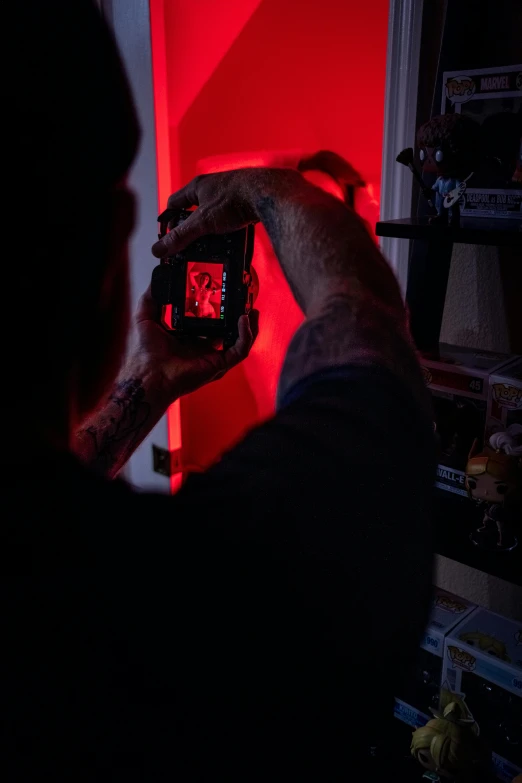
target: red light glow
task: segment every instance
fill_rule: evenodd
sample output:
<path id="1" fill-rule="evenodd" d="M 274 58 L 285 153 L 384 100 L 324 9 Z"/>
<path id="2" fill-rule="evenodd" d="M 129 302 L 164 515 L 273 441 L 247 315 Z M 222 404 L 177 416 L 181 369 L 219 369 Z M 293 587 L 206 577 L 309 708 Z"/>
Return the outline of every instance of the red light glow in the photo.
<path id="1" fill-rule="evenodd" d="M 329 148 L 346 158 L 370 184 L 357 194 L 356 209 L 373 227 L 378 213 L 388 12 L 388 0 L 361 3 L 354 0 L 323 0 L 319 7 L 313 0 L 235 0 L 217 4 L 210 0 L 151 0 L 151 12 L 160 191 L 160 204 L 164 207 L 168 193 L 197 174 L 247 166 L 273 165 L 294 167 L 302 154 Z M 172 442 L 183 444 L 183 463 L 201 466 L 211 464 L 248 429 L 273 413 L 277 380 L 287 346 L 302 318 L 263 229 L 257 227 L 254 264 L 261 283 L 256 307 L 260 310 L 260 335 L 249 359 L 220 380 L 181 400 L 181 420 L 175 421 L 175 411 L 168 416 Z M 336 183 L 320 175 L 316 184 L 339 196 Z"/>

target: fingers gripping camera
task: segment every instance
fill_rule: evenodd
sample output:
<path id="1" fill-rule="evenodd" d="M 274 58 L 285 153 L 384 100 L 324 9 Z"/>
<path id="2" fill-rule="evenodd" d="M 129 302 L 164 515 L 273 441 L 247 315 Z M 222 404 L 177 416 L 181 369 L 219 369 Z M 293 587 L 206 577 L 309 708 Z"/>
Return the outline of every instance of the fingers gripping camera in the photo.
<path id="1" fill-rule="evenodd" d="M 250 225 L 243 229 L 224 235 L 208 235 L 197 240 L 180 252 L 162 259 L 161 263 L 153 270 L 151 285 L 152 297 L 163 306 L 162 324 L 180 335 L 204 337 L 220 343 L 225 350 L 236 343 L 238 335 L 238 318 L 252 308 L 257 294 L 258 286 L 257 276 L 251 264 L 254 245 L 254 227 Z M 190 216 L 191 212 L 186 210 L 166 210 L 157 218 L 160 225 L 160 239 L 171 229 L 179 225 Z"/>

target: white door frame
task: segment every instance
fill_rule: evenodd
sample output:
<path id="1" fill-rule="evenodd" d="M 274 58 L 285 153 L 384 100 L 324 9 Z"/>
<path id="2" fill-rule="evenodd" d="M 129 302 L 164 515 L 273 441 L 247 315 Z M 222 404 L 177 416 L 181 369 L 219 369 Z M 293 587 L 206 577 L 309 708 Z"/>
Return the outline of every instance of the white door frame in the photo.
<path id="1" fill-rule="evenodd" d="M 130 83 L 141 128 L 141 141 L 138 154 L 129 176 L 129 184 L 135 193 L 137 201 L 137 214 L 136 225 L 130 244 L 131 301 L 133 312 L 139 298 L 149 285 L 154 262 L 151 252 L 151 245 L 156 240 L 158 207 L 158 189 L 156 143 L 156 122 L 154 100 L 149 0 L 98 0 L 102 13 L 113 30 Z M 164 416 L 130 459 L 124 471 L 125 477 L 135 488 L 169 492 L 170 484 L 169 478 L 153 471 L 152 454 L 152 444 L 164 449 L 169 449 L 167 416 Z"/>
<path id="2" fill-rule="evenodd" d="M 412 184 L 411 172 L 396 162 L 396 155 L 405 147 L 414 147 L 422 25 L 423 0 L 390 0 L 386 73 L 381 194 L 381 220 L 405 218 L 411 216 Z M 381 248 L 398 277 L 403 292 L 405 291 L 408 271 L 409 241 L 402 239 L 383 237 L 379 240 Z"/>

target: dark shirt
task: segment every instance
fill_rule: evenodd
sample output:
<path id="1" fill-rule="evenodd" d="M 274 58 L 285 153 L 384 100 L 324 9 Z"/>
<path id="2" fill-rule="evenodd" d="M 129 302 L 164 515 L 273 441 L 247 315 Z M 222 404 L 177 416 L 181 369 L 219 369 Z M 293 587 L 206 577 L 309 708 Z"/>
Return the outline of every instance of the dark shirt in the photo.
<path id="1" fill-rule="evenodd" d="M 3 557 L 7 578 L 3 599 L 2 644 L 8 655 L 3 667 L 2 714 L 9 780 L 113 781 L 349 781 L 368 756 L 369 746 L 391 718 L 392 700 L 416 650 L 426 618 L 431 580 L 431 504 L 434 469 L 432 425 L 417 409 L 408 391 L 387 370 L 349 368 L 309 380 L 290 392 L 275 417 L 252 432 L 207 473 L 192 476 L 175 497 L 133 493 L 122 481 L 108 482 L 89 473 L 71 457 L 57 455 L 26 476 L 4 472 Z"/>

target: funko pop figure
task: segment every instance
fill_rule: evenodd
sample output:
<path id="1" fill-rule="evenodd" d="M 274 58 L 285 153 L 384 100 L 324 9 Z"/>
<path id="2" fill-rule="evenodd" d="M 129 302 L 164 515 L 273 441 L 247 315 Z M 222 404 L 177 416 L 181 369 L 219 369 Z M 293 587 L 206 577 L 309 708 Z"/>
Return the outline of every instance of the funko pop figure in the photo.
<path id="1" fill-rule="evenodd" d="M 446 225 L 459 226 L 460 210 L 459 202 L 466 188 L 466 183 L 472 175 L 472 170 L 477 161 L 479 150 L 480 126 L 469 117 L 459 114 L 446 114 L 435 117 L 420 127 L 417 133 L 417 144 L 423 172 L 437 173 L 437 178 L 431 189 L 435 192 L 435 205 L 437 216 L 432 217 L 430 222 Z"/>
<path id="2" fill-rule="evenodd" d="M 439 781 L 472 779 L 470 775 L 482 758 L 482 751 L 479 741 L 479 728 L 463 699 L 446 691 L 441 692 L 441 711 L 431 710 L 434 718 L 413 732 L 410 753 L 427 771 L 424 777 L 433 781 Z"/>
<path id="3" fill-rule="evenodd" d="M 471 541 L 484 549 L 507 551 L 512 549 L 519 543 L 514 531 L 514 521 L 520 513 L 519 505 L 522 483 L 522 425 L 514 424 L 505 431 L 495 433 L 490 437 L 488 446 L 477 454 L 475 443 L 470 453 L 466 468 L 466 488 L 471 499 L 478 501 L 484 513 L 482 525 L 471 534 Z"/>

